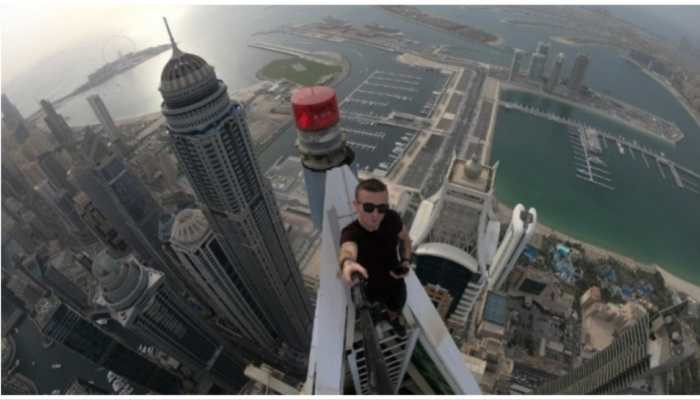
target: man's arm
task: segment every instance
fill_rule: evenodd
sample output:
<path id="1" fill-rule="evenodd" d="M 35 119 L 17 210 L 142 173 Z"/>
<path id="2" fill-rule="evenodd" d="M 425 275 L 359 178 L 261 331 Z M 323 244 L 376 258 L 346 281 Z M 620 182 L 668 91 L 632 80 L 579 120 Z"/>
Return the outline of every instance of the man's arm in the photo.
<path id="1" fill-rule="evenodd" d="M 344 260 L 348 259 L 356 262 L 358 252 L 356 243 L 351 241 L 347 241 L 342 243 L 339 254 L 339 261 L 341 270 L 343 266 L 342 264 Z"/>
<path id="2" fill-rule="evenodd" d="M 351 241 L 347 241 L 342 243 L 339 256 L 341 278 L 349 285 L 352 281 L 352 274 L 355 272 L 359 272 L 366 279 L 368 278 L 368 274 L 365 268 L 358 263 L 357 264 L 358 247 L 356 243 Z"/>
<path id="3" fill-rule="evenodd" d="M 399 244 L 399 248 L 401 260 L 410 260 L 412 253 L 412 242 L 409 235 L 405 225 L 404 225 L 401 230 L 399 234 L 399 238 L 400 240 Z"/>
<path id="4" fill-rule="evenodd" d="M 401 259 L 401 266 L 403 270 L 400 274 L 390 270 L 390 276 L 396 279 L 402 279 L 407 275 L 410 270 L 410 260 L 412 252 L 412 243 L 405 226 L 404 225 L 399 233 L 399 251 Z"/>

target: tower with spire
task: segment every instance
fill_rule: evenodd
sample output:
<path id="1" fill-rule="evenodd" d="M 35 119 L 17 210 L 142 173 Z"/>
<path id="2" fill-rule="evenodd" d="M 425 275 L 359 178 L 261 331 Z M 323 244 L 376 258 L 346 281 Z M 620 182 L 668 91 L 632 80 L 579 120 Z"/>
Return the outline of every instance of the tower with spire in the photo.
<path id="1" fill-rule="evenodd" d="M 261 171 L 253 151 L 245 113 L 241 105 L 228 97 L 227 87 L 216 75 L 212 66 L 199 56 L 181 51 L 175 41 L 166 20 L 164 20 L 172 46 L 172 55 L 162 71 L 160 89 L 163 99 L 162 110 L 174 150 L 196 195 L 198 206 L 206 218 L 219 246 L 209 249 L 217 258 L 216 265 L 223 265 L 227 271 L 223 284 L 235 292 L 231 297 L 243 299 L 248 303 L 247 310 L 258 310 L 254 315 L 258 332 L 249 333 L 251 326 L 240 329 L 249 339 L 280 352 L 289 349 L 288 354 L 305 354 L 309 344 L 312 315 L 301 275 L 282 225 L 281 218 L 268 181 Z"/>

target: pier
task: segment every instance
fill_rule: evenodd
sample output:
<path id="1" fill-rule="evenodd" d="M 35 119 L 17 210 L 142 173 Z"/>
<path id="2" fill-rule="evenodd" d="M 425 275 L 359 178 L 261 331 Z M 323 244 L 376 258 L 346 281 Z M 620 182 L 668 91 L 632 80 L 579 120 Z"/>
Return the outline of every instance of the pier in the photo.
<path id="1" fill-rule="evenodd" d="M 661 163 L 659 159 L 657 158 L 656 160 L 657 166 L 663 179 L 665 180 L 666 178 L 666 176 L 663 170 L 662 164 Z"/>
<path id="2" fill-rule="evenodd" d="M 576 176 L 577 178 L 594 184 L 609 190 L 614 190 L 614 187 L 609 184 L 612 180 L 609 176 L 610 172 L 605 169 L 605 163 L 598 157 L 590 154 L 587 139 L 583 131 L 576 128 L 569 128 L 570 143 L 573 151 L 576 168 Z"/>
<path id="3" fill-rule="evenodd" d="M 695 188 L 700 187 L 700 174 L 685 167 L 667 158 L 664 153 L 653 150 L 636 142 L 625 138 L 590 126 L 584 123 L 557 115 L 551 112 L 545 112 L 536 108 L 513 102 L 499 101 L 499 104 L 508 109 L 520 111 L 579 129 L 593 129 L 597 134 L 603 138 L 603 147 L 607 147 L 607 140 L 611 140 L 616 144 L 621 155 L 625 155 L 625 146 L 634 159 L 634 150 L 639 152 L 645 164 L 650 167 L 647 157 L 650 157 L 656 161 L 658 168 L 663 179 L 666 179 L 666 175 L 663 170 L 663 165 L 667 166 L 676 185 L 682 189 L 687 189 L 697 194 L 700 194 Z M 584 138 L 580 137 L 579 140 L 580 151 L 584 154 L 579 154 L 579 158 L 583 163 L 584 171 L 588 170 L 589 160 L 588 150 L 583 142 Z M 591 175 L 586 172 L 580 179 L 589 180 L 593 179 Z M 683 172 L 684 176 L 679 171 Z"/>

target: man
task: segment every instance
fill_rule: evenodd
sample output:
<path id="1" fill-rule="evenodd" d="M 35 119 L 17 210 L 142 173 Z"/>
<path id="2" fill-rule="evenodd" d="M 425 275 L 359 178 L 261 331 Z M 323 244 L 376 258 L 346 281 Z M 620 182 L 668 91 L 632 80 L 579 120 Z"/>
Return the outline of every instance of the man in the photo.
<path id="1" fill-rule="evenodd" d="M 405 336 L 405 330 L 398 320 L 406 300 L 406 287 L 403 278 L 408 274 L 411 254 L 411 241 L 398 213 L 388 207 L 388 190 L 384 183 L 376 179 L 369 179 L 359 183 L 356 187 L 354 205 L 358 218 L 341 231 L 341 246 L 339 259 L 342 278 L 347 284 L 351 284 L 352 274 L 358 271 L 367 281 L 367 296 L 369 301 L 382 303 L 385 307 L 388 321 L 400 336 Z"/>

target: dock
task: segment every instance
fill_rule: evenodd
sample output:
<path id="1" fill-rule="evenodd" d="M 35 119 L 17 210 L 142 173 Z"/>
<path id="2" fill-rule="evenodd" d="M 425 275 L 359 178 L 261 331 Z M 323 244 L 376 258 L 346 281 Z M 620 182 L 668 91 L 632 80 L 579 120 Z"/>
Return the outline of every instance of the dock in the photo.
<path id="1" fill-rule="evenodd" d="M 673 164 L 672 163 L 669 167 L 671 171 L 673 177 L 676 183 L 679 187 L 680 188 L 684 188 L 685 186 L 677 171 L 677 170 Z"/>
<path id="2" fill-rule="evenodd" d="M 666 176 L 664 172 L 663 173 L 663 168 L 659 159 L 657 158 L 656 160 L 657 166 L 663 179 L 665 180 L 666 178 Z"/>
<path id="3" fill-rule="evenodd" d="M 609 184 L 612 180 L 609 176 L 610 172 L 604 168 L 604 162 L 597 157 L 590 154 L 589 149 L 590 144 L 583 129 L 577 128 L 569 128 L 569 137 L 574 155 L 574 162 L 577 168 L 575 176 L 579 179 L 589 182 L 609 190 L 614 190 L 614 187 Z M 597 165 L 592 165 L 593 160 Z"/>
<path id="4" fill-rule="evenodd" d="M 499 104 L 506 108 L 521 111 L 578 129 L 593 129 L 603 138 L 602 143 L 606 149 L 608 139 L 617 145 L 620 154 L 624 155 L 626 147 L 635 159 L 634 150 L 638 151 L 647 167 L 650 167 L 648 158 L 655 160 L 662 178 L 666 180 L 666 175 L 663 169 L 664 165 L 668 167 L 675 184 L 682 189 L 687 189 L 693 193 L 700 194 L 700 174 L 685 167 L 667 158 L 664 153 L 653 150 L 636 142 L 600 129 L 593 128 L 584 123 L 557 115 L 551 112 L 545 112 L 533 107 L 513 102 L 500 101 Z M 581 164 L 584 170 L 583 176 L 579 178 L 586 180 L 594 179 L 592 175 L 594 171 L 590 168 L 590 157 L 582 138 L 578 138 L 578 144 L 574 149 L 574 154 L 579 157 L 576 162 Z"/>

